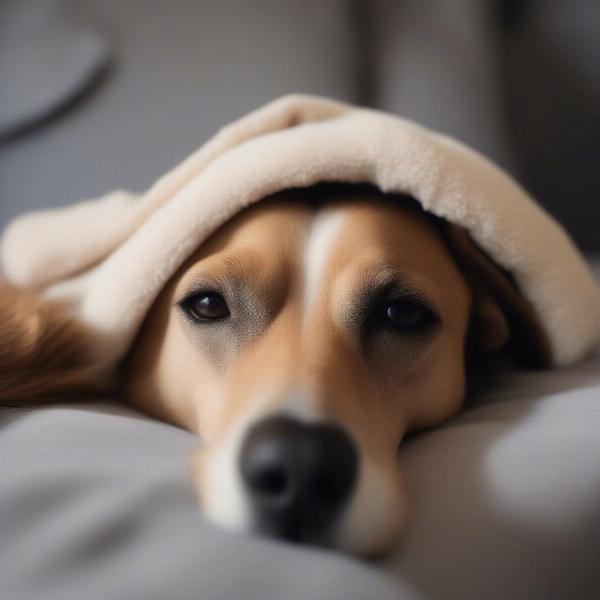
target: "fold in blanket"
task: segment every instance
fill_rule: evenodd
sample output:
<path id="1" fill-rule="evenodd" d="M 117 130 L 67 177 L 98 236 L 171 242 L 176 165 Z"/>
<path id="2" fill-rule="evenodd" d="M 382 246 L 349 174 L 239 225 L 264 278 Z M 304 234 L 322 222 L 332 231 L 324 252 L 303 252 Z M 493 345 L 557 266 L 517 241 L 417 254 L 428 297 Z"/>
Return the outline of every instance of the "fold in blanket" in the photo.
<path id="1" fill-rule="evenodd" d="M 600 290 L 565 231 L 528 196 L 521 187 L 482 156 L 454 140 L 397 117 L 316 97 L 293 95 L 278 99 L 221 130 L 212 140 L 162 178 L 142 196 L 120 192 L 62 209 L 25 215 L 8 227 L 2 240 L 2 262 L 6 276 L 17 285 L 38 287 L 49 297 L 66 299 L 74 315 L 94 331 L 99 360 L 108 366 L 116 364 L 127 351 L 145 315 L 162 287 L 191 253 L 223 223 L 244 208 L 269 195 L 290 188 L 310 186 L 320 182 L 371 183 L 384 192 L 408 193 L 418 200 L 426 210 L 466 229 L 474 241 L 501 267 L 510 272 L 523 295 L 532 304 L 547 335 L 554 365 L 567 365 L 585 356 L 600 341 Z"/>

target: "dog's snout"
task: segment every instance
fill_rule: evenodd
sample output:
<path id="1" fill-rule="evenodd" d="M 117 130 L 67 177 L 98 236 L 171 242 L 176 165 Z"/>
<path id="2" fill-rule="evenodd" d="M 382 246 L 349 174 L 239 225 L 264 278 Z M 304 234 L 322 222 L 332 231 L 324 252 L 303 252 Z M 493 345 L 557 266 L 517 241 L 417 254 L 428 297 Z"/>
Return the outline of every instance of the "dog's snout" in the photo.
<path id="1" fill-rule="evenodd" d="M 258 423 L 248 433 L 241 450 L 241 473 L 243 482 L 251 500 L 259 528 L 267 533 L 290 540 L 315 540 L 323 537 L 348 499 L 354 486 L 357 469 L 357 454 L 354 444 L 348 435 L 339 427 L 327 424 L 305 424 L 286 417 L 273 417 Z"/>

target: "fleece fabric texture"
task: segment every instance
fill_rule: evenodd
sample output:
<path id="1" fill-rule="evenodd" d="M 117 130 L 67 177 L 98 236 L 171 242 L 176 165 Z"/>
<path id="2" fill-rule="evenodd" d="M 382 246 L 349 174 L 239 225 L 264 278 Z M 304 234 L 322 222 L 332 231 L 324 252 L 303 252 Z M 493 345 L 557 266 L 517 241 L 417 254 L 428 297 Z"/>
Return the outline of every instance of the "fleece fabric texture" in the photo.
<path id="1" fill-rule="evenodd" d="M 502 267 L 512 274 L 518 287 L 535 309 L 549 341 L 555 366 L 570 364 L 585 356 L 600 341 L 600 290 L 579 253 L 561 226 L 540 208 L 517 183 L 482 156 L 454 140 L 397 117 L 317 97 L 294 95 L 280 98 L 222 129 L 214 138 L 160 179 L 141 197 L 120 191 L 67 208 L 24 215 L 8 226 L 2 240 L 1 254 L 4 273 L 14 284 L 41 288 L 50 297 L 67 300 L 75 316 L 94 330 L 99 361 L 109 366 L 117 363 L 127 351 L 145 315 L 162 287 L 191 253 L 222 224 L 244 208 L 269 195 L 293 187 L 306 187 L 321 182 L 372 183 L 384 192 L 409 193 L 428 211 L 466 229 L 474 241 Z"/>

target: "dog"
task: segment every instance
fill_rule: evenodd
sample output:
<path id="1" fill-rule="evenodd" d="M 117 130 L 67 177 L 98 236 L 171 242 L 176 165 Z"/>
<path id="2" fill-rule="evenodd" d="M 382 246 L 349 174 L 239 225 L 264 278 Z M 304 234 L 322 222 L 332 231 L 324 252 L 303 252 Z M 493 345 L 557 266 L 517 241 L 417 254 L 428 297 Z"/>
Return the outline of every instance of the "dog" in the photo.
<path id="1" fill-rule="evenodd" d="M 325 186 L 279 193 L 238 214 L 204 242 L 169 281 L 152 306 L 120 371 L 118 389 L 122 399 L 142 412 L 200 435 L 204 444 L 193 459 L 191 471 L 205 515 L 214 522 L 237 531 L 262 533 L 283 540 L 326 546 L 361 556 L 377 556 L 396 545 L 409 512 L 409 498 L 397 466 L 397 449 L 407 433 L 438 425 L 456 414 L 465 403 L 472 366 L 510 344 L 542 363 L 545 359 L 544 339 L 533 313 L 509 279 L 459 231 L 427 213 L 410 197 L 386 195 L 368 186 Z M 37 292 L 4 285 L 0 297 L 0 404 L 7 405 L 46 401 L 100 389 L 94 381 L 94 360 L 85 343 L 92 333 L 68 317 L 59 303 L 44 298 Z"/>

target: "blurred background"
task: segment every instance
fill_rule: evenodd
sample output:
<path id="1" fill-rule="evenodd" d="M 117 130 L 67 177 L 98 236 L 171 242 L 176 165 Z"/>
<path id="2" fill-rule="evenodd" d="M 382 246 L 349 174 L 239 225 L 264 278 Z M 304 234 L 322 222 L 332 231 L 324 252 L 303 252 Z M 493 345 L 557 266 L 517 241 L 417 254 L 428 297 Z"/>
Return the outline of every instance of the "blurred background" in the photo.
<path id="1" fill-rule="evenodd" d="M 119 188 L 141 191 L 204 142 L 219 127 L 281 94 L 293 92 L 320 94 L 397 113 L 457 137 L 486 154 L 513 174 L 570 232 L 585 251 L 600 253 L 600 4 L 599 0 L 224 0 L 0 0 L 0 229 L 14 215 L 35 208 L 63 205 Z"/>

